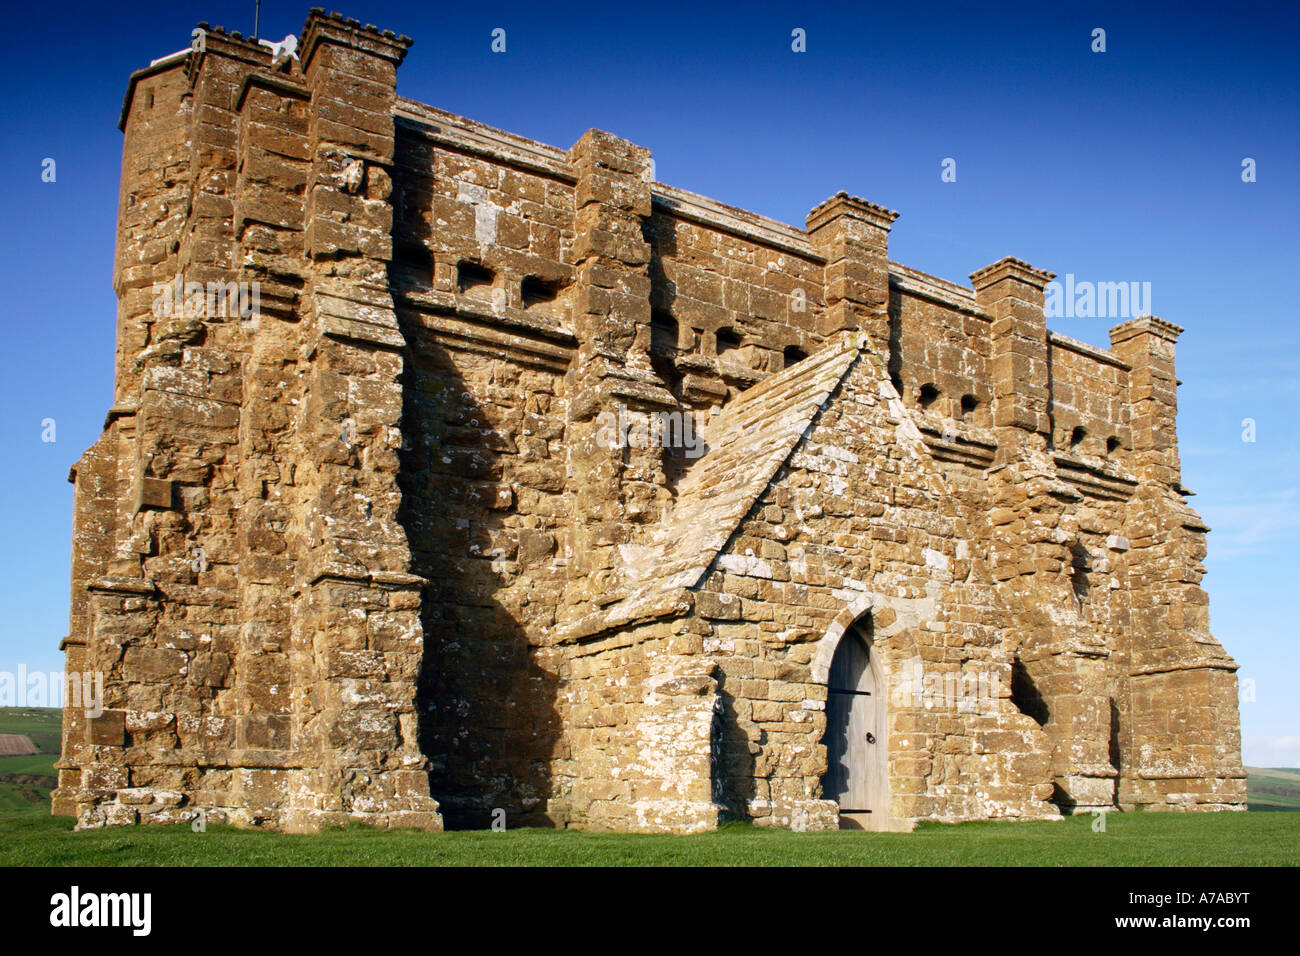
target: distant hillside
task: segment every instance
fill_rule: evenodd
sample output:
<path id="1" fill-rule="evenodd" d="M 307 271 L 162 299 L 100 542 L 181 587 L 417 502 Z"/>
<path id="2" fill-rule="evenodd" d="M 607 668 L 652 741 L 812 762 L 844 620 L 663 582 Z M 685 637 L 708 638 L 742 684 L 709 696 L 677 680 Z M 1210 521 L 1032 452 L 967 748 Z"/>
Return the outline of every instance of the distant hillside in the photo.
<path id="1" fill-rule="evenodd" d="M 54 708 L 0 708 L 0 811 L 49 806 L 50 792 L 56 784 L 56 772 L 53 765 L 59 754 L 61 743 L 61 710 Z"/>
<path id="2" fill-rule="evenodd" d="M 1251 811 L 1300 811 L 1300 768 L 1258 768 L 1248 767 L 1248 804 Z"/>

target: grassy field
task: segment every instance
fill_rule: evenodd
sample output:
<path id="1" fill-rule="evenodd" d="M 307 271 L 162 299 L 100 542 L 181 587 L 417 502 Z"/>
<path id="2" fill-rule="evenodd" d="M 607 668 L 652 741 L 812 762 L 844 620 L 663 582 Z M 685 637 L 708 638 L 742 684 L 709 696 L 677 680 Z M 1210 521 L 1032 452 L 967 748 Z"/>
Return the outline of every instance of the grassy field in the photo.
<path id="1" fill-rule="evenodd" d="M 424 834 L 352 828 L 313 836 L 294 836 L 211 826 L 203 833 L 193 833 L 188 826 L 117 829 L 73 833 L 71 820 L 49 816 L 49 794 L 59 742 L 59 711 L 0 708 L 0 733 L 27 733 L 43 753 L 0 758 L 0 865 L 130 866 L 135 865 L 402 865 L 977 865 L 1173 865 L 1300 865 L 1300 813 L 1175 814 L 1167 813 L 1113 814 L 1106 819 L 1106 832 L 1094 832 L 1092 816 L 1037 823 L 974 823 L 955 826 L 924 824 L 911 834 L 872 834 L 852 831 L 800 834 L 729 823 L 716 833 L 692 837 L 611 835 L 532 829 Z M 1300 769 L 1250 769 L 1251 810 L 1300 810 Z"/>
<path id="2" fill-rule="evenodd" d="M 1290 768 L 1248 768 L 1248 791 L 1249 809 L 1254 810 L 1300 810 L 1300 769 Z"/>
<path id="3" fill-rule="evenodd" d="M 1088 866 L 1113 865 L 1227 866 L 1300 864 L 1300 814 L 1114 814 L 1107 819 L 1105 832 L 1093 832 L 1091 816 L 1055 822 L 922 825 L 912 834 L 875 834 L 853 831 L 799 834 L 730 823 L 712 835 L 686 836 L 603 835 L 536 829 L 425 834 L 352 828 L 310 836 L 251 832 L 212 826 L 197 834 L 185 826 L 71 832 L 71 821 L 30 810 L 0 814 L 0 865 L 184 865 L 188 866 L 265 865 L 329 866 L 334 865 L 715 865 Z"/>
<path id="4" fill-rule="evenodd" d="M 26 734 L 43 750 L 58 751 L 61 726 L 61 710 L 56 708 L 30 708 L 0 707 L 0 733 Z"/>
<path id="5" fill-rule="evenodd" d="M 0 734 L 26 734 L 41 753 L 33 755 L 0 756 L 0 811 L 28 810 L 39 807 L 48 809 L 50 791 L 55 783 L 55 771 L 53 765 L 58 756 L 60 744 L 61 710 L 48 708 L 0 708 Z"/>

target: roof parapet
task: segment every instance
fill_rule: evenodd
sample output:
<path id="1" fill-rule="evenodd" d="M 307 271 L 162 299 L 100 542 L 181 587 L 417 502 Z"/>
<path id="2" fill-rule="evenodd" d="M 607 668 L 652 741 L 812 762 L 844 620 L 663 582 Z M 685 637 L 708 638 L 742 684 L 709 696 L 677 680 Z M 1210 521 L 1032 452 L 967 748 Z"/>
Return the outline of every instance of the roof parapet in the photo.
<path id="1" fill-rule="evenodd" d="M 268 66 L 271 62 L 270 50 L 259 43 L 256 38 L 246 37 L 239 31 L 227 31 L 222 25 L 212 26 L 206 21 L 200 21 L 196 26 L 189 55 L 186 59 L 186 73 L 192 85 L 196 80 L 203 57 L 210 53 L 214 53 L 251 64 L 254 68 Z"/>
<path id="2" fill-rule="evenodd" d="M 135 71 L 130 75 L 119 118 L 118 129 L 124 133 L 138 83 L 144 79 L 177 67 L 183 67 L 189 81 L 192 85 L 199 71 L 202 56 L 211 51 L 259 66 L 268 66 L 271 62 L 270 50 L 252 37 L 246 37 L 239 31 L 228 31 L 222 26 L 212 26 L 206 21 L 199 21 L 195 27 L 189 47 L 152 61 L 148 66 Z"/>
<path id="3" fill-rule="evenodd" d="M 1041 290 L 1055 277 L 1054 273 L 1036 268 L 1024 260 L 1011 256 L 1007 256 L 970 274 L 971 283 L 976 292 L 1006 278 L 1013 278 Z"/>
<path id="4" fill-rule="evenodd" d="M 413 42 L 409 36 L 396 34 L 390 30 L 381 30 L 372 24 L 362 25 L 357 19 L 347 18 L 337 12 L 326 13 L 322 7 L 312 7 L 300 34 L 298 53 L 302 67 L 305 72 L 320 42 L 328 41 L 348 47 L 356 48 L 389 60 L 396 65 L 401 63 Z"/>
<path id="5" fill-rule="evenodd" d="M 841 191 L 814 207 L 807 216 L 806 225 L 808 231 L 812 232 L 839 216 L 848 216 L 866 221 L 884 230 L 888 231 L 899 216 L 898 212 L 856 196 L 851 196 L 845 191 Z"/>
<path id="6" fill-rule="evenodd" d="M 1184 328 L 1153 315 L 1143 315 L 1114 327 L 1109 331 L 1112 347 L 1144 333 L 1149 333 L 1173 343 L 1177 341 Z"/>

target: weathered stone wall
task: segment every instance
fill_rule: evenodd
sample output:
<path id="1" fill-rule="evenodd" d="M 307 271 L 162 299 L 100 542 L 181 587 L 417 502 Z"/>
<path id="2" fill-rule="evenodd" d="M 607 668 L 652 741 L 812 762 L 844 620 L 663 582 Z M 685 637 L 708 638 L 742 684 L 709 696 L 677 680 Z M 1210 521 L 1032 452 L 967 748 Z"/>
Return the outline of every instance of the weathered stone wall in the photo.
<path id="1" fill-rule="evenodd" d="M 972 274 L 973 291 L 888 261 L 893 211 L 842 193 L 814 207 L 803 231 L 653 181 L 650 151 L 594 129 L 566 152 L 396 97 L 396 73 L 410 40 L 313 11 L 294 58 L 210 29 L 201 48 L 135 74 L 127 97 L 117 275 L 120 308 L 115 402 L 103 435 L 77 466 L 68 669 L 104 673 L 107 710 L 95 721 L 67 710 L 56 812 L 77 812 L 81 825 L 180 820 L 200 809 L 238 824 L 309 830 L 351 819 L 386 826 L 484 825 L 500 809 L 512 820 L 603 829 L 702 831 L 726 815 L 797 828 L 834 826 L 837 806 L 822 797 L 827 669 L 840 637 L 856 622 L 868 630 L 888 684 L 888 809 L 873 824 L 904 829 L 917 819 L 1043 818 L 1094 807 L 1240 808 L 1244 801 L 1232 662 L 1210 635 L 1201 562 L 1206 528 L 1184 502 L 1176 446 L 1175 326 L 1148 316 L 1117 328 L 1106 351 L 1048 332 L 1042 310 L 1047 273 L 1010 258 Z M 256 311 L 158 309 L 159 290 L 176 277 L 222 289 L 257 284 Z M 611 421 L 646 427 L 663 414 L 698 426 L 702 445 L 611 440 Z M 981 687 L 974 700 L 943 688 Z"/>
<path id="2" fill-rule="evenodd" d="M 662 374 L 678 399 L 689 407 L 706 408 L 723 402 L 770 373 L 780 371 L 794 354 L 809 355 L 825 341 L 818 324 L 824 311 L 822 267 L 812 254 L 761 242 L 689 218 L 689 211 L 668 202 L 656 205 L 646 227 L 651 245 L 652 306 L 666 322 L 662 346 Z"/>
<path id="3" fill-rule="evenodd" d="M 402 339 L 382 313 L 391 243 L 386 166 L 391 165 L 393 84 L 406 42 L 339 20 L 313 17 L 304 33 L 303 59 L 278 70 L 266 49 L 238 36 L 209 30 L 200 49 L 160 63 L 134 78 L 125 113 L 124 208 L 117 279 L 125 317 L 115 420 L 101 445 L 115 437 L 119 512 L 93 546 L 109 550 L 103 576 L 87 582 L 91 602 L 84 628 L 86 666 L 105 675 L 105 712 L 87 725 L 84 747 L 64 754 L 81 824 L 176 820 L 202 809 L 235 822 L 306 830 L 352 817 L 388 825 L 439 826 L 418 744 L 415 690 L 422 654 L 418 616 L 420 579 L 410 573 L 396 485 Z M 244 311 L 220 296 L 242 281 L 262 287 L 267 308 Z M 190 282 L 198 284 L 196 307 L 186 308 Z"/>
<path id="4" fill-rule="evenodd" d="M 866 351 L 854 358 L 831 399 L 717 559 L 696 600 L 696 613 L 716 619 L 710 652 L 719 660 L 728 715 L 726 800 L 742 814 L 788 826 L 812 812 L 825 765 L 825 673 L 816 673 L 817 656 L 836 636 L 831 629 L 847 608 L 870 616 L 877 650 L 888 678 L 898 685 L 919 672 L 939 686 L 948 680 L 985 681 L 992 693 L 983 701 L 935 699 L 896 685 L 890 697 L 890 815 L 893 819 L 1051 816 L 1045 777 L 1048 742 L 1036 725 L 1010 705 L 1010 665 L 996 626 L 1001 616 L 988 571 L 948 487 L 903 412 L 878 356 Z"/>
<path id="5" fill-rule="evenodd" d="M 434 763 L 434 779 L 446 813 L 480 820 L 498 806 L 515 816 L 540 809 L 547 797 L 553 746 L 559 734 L 556 666 L 545 646 L 568 579 L 559 551 L 570 525 L 564 499 L 563 404 L 557 372 L 486 354 L 447 347 L 433 330 L 421 327 L 408 331 L 413 353 L 403 381 L 405 396 L 403 475 L 404 524 L 412 542 L 414 570 L 429 581 L 423 592 L 422 618 L 426 641 L 422 689 L 422 743 Z"/>
<path id="6" fill-rule="evenodd" d="M 1051 401 L 1054 447 L 1082 458 L 1123 460 L 1124 452 L 1132 447 L 1128 426 L 1128 370 L 1123 363 L 1087 347 L 1081 347 L 1062 337 L 1049 337 L 1048 356 L 1051 379 Z"/>
<path id="7" fill-rule="evenodd" d="M 403 521 L 412 542 L 415 570 L 428 580 L 421 613 L 427 642 L 422 681 L 422 745 L 431 756 L 435 788 L 452 822 L 483 824 L 498 807 L 515 820 L 544 819 L 560 732 L 558 659 L 545 647 L 568 581 L 562 550 L 572 528 L 566 501 L 565 396 L 563 381 L 576 343 L 568 328 L 573 292 L 573 184 L 561 174 L 508 168 L 455 144 L 440 141 L 408 116 L 397 127 L 394 206 L 396 211 L 393 286 L 409 352 L 404 388 Z"/>
<path id="8" fill-rule="evenodd" d="M 715 663 L 704 654 L 703 627 L 698 621 L 647 624 L 569 651 L 561 704 L 565 735 L 555 767 L 555 796 L 549 803 L 550 817 L 559 823 L 592 829 L 637 832 L 699 832 L 716 828 L 720 813 L 717 782 L 719 698 Z"/>
<path id="9" fill-rule="evenodd" d="M 1208 594 L 1200 587 L 1208 526 L 1187 504 L 1181 478 L 1176 436 L 1177 382 L 1174 364 L 1174 342 L 1182 329 L 1154 317 L 1142 317 L 1111 330 L 1112 351 L 1130 366 L 1128 401 L 1132 443 L 1131 463 L 1140 483 L 1126 507 L 1125 538 L 1131 546 L 1129 586 L 1133 610 L 1128 631 L 1128 681 L 1122 742 L 1123 759 L 1118 798 L 1120 806 L 1138 805 L 1159 808 L 1241 808 L 1245 799 L 1245 775 L 1241 767 L 1239 722 L 1233 702 L 1237 699 L 1236 665 L 1209 631 Z"/>
<path id="10" fill-rule="evenodd" d="M 933 419 L 955 421 L 978 427 L 989 427 L 992 393 L 989 370 L 991 339 L 988 320 L 926 297 L 927 292 L 953 298 L 948 289 L 933 284 L 928 288 L 905 277 L 894 287 L 888 357 L 891 380 L 909 409 Z"/>

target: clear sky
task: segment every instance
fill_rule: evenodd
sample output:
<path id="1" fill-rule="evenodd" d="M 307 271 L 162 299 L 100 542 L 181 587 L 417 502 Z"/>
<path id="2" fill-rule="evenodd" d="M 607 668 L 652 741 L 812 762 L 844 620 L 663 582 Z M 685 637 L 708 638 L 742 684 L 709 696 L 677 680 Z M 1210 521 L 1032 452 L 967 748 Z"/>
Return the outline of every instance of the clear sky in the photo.
<path id="1" fill-rule="evenodd" d="M 1213 629 L 1253 684 L 1253 699 L 1242 702 L 1246 761 L 1263 766 L 1300 766 L 1300 656 L 1295 643 L 1300 501 L 1299 453 L 1300 349 L 1294 282 L 1300 257 L 1300 14 L 1292 4 L 1190 4 L 971 4 L 738 4 L 715 12 L 705 4 L 475 4 L 346 2 L 342 13 L 416 38 L 399 76 L 399 93 L 565 149 L 594 125 L 653 149 L 658 179 L 801 227 L 809 208 L 841 188 L 900 211 L 889 250 L 896 261 L 968 285 L 968 273 L 1009 254 L 1080 281 L 1150 281 L 1154 313 L 1187 328 L 1178 346 L 1183 479 L 1211 528 L 1207 565 Z M 8 222 L 0 231 L 0 278 L 10 297 L 1 322 L 0 422 L 8 464 L 0 472 L 5 545 L 0 552 L 0 671 L 60 669 L 67 624 L 71 492 L 67 469 L 96 437 L 111 399 L 115 303 L 111 282 L 121 143 L 116 125 L 129 72 L 183 47 L 200 19 L 251 33 L 255 0 L 179 2 L 21 4 L 7 9 L 0 54 L 7 75 L 2 169 Z M 299 31 L 310 3 L 265 0 L 260 34 L 273 40 Z M 1112 319 L 1060 318 L 1055 330 L 1104 347 Z M 506 30 L 506 52 L 491 52 L 491 31 Z M 42 160 L 56 160 L 56 182 L 42 182 Z M 941 182 L 941 163 L 956 160 L 956 182 Z M 806 53 L 791 50 L 795 28 L 806 30 Z M 1106 30 L 1106 52 L 1092 52 L 1095 28 Z M 1242 182 L 1245 158 L 1255 160 L 1256 182 Z M 1242 441 L 1244 419 L 1253 419 L 1255 442 Z"/>

